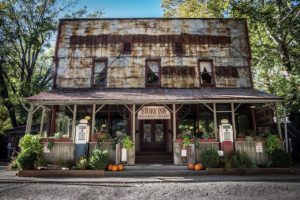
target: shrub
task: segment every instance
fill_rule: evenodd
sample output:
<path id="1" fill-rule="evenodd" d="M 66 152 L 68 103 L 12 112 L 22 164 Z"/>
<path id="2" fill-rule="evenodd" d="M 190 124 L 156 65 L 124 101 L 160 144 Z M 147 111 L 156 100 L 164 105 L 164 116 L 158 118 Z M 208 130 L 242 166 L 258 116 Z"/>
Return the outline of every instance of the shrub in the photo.
<path id="1" fill-rule="evenodd" d="M 266 151 L 268 155 L 270 155 L 275 151 L 281 149 L 281 141 L 279 137 L 275 135 L 269 135 L 266 139 Z"/>
<path id="2" fill-rule="evenodd" d="M 134 144 L 130 136 L 126 136 L 123 140 L 122 143 L 123 147 L 127 149 L 128 150 L 132 150 L 134 146 Z"/>
<path id="3" fill-rule="evenodd" d="M 220 159 L 217 151 L 213 149 L 208 150 L 204 151 L 203 151 L 200 156 L 200 160 L 202 164 L 206 167 L 210 168 L 217 167 L 219 165 Z"/>
<path id="4" fill-rule="evenodd" d="M 24 151 L 29 150 L 36 154 L 36 155 L 40 155 L 42 152 L 42 147 L 43 149 L 41 142 L 40 144 L 40 139 L 38 135 L 25 134 L 25 135 L 20 139 L 19 146 L 21 149 L 21 151 Z"/>
<path id="5" fill-rule="evenodd" d="M 87 169 L 89 167 L 89 163 L 87 159 L 88 158 L 83 157 L 82 156 L 78 162 L 77 162 L 76 166 L 80 169 Z"/>
<path id="6" fill-rule="evenodd" d="M 282 149 L 278 149 L 274 151 L 273 151 L 271 155 L 270 154 L 271 166 L 274 167 L 291 167 L 293 163 L 292 160 L 291 156 L 283 150 Z"/>
<path id="7" fill-rule="evenodd" d="M 28 149 L 26 150 L 25 150 L 20 153 L 19 154 L 16 160 L 17 165 L 19 170 L 27 170 L 34 169 L 34 164 L 37 159 L 37 157 L 36 153 L 35 153 L 29 149 Z"/>
<path id="8" fill-rule="evenodd" d="M 89 161 L 89 164 L 92 169 L 105 169 L 109 163 L 110 159 L 109 161 L 109 153 L 108 155 L 107 150 L 103 151 L 99 150 L 100 149 L 95 149 L 92 154 Z"/>
<path id="9" fill-rule="evenodd" d="M 254 163 L 250 160 L 249 156 L 244 152 L 234 152 L 236 153 L 232 155 L 231 159 L 232 163 L 232 167 L 237 168 L 250 168 L 254 167 Z"/>

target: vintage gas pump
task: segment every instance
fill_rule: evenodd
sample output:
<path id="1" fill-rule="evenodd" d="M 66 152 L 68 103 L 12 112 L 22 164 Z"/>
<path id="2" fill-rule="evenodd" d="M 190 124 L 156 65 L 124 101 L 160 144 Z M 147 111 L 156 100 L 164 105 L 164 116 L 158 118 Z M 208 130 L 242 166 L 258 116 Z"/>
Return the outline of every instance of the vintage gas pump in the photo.
<path id="1" fill-rule="evenodd" d="M 89 130 L 88 121 L 84 119 L 82 119 L 78 125 L 76 127 L 75 147 L 75 160 L 79 160 L 81 156 L 86 156 L 87 150 L 87 146 L 89 135 Z"/>
<path id="2" fill-rule="evenodd" d="M 234 149 L 233 144 L 233 131 L 231 123 L 230 125 L 227 119 L 223 119 L 222 121 L 221 119 L 221 125 L 219 125 L 219 129 L 220 147 L 222 151 L 223 149 L 224 154 L 227 155 L 232 153 Z"/>

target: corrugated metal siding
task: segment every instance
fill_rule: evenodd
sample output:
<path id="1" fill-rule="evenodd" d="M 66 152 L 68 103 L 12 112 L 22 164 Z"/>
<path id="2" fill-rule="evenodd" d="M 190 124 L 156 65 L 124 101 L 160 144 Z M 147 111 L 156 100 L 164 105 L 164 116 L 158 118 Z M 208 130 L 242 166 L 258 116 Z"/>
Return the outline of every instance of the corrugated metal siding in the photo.
<path id="1" fill-rule="evenodd" d="M 108 78 L 107 87 L 114 88 L 141 88 L 145 87 L 145 60 L 148 58 L 160 58 L 162 70 L 165 66 L 179 68 L 190 66 L 194 67 L 195 74 L 189 75 L 162 75 L 161 80 L 161 87 L 174 88 L 188 88 L 199 87 L 199 78 L 198 59 L 213 59 L 213 66 L 232 67 L 238 67 L 239 77 L 233 78 L 220 76 L 216 77 L 216 87 L 251 87 L 249 72 L 249 56 L 247 38 L 244 22 L 243 20 L 201 19 L 103 19 L 99 20 L 63 20 L 61 23 L 61 29 L 58 41 L 57 57 L 58 61 L 57 72 L 57 88 L 84 88 L 91 87 L 91 78 L 92 60 L 96 58 L 104 57 L 108 58 Z M 122 41 L 132 41 L 132 52 L 130 55 L 121 53 Z M 174 51 L 174 41 L 183 41 L 183 46 L 184 54 L 178 56 Z"/>

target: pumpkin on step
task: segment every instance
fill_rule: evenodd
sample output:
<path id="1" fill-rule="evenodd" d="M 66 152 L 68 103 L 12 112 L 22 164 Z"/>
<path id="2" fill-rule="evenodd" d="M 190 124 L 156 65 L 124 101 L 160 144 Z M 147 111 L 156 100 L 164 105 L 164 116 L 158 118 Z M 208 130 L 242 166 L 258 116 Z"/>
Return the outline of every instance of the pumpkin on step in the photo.
<path id="1" fill-rule="evenodd" d="M 113 165 L 112 167 L 112 171 L 118 171 L 118 166 L 117 165 Z"/>
<path id="2" fill-rule="evenodd" d="M 199 171 L 202 169 L 202 164 L 195 164 L 194 169 L 194 170 Z"/>
<path id="3" fill-rule="evenodd" d="M 118 170 L 121 171 L 123 171 L 124 170 L 124 166 L 121 164 L 118 165 Z"/>
<path id="4" fill-rule="evenodd" d="M 188 169 L 191 170 L 195 169 L 194 168 L 194 164 L 193 163 L 189 163 L 188 165 Z"/>
<path id="5" fill-rule="evenodd" d="M 112 169 L 112 166 L 114 165 L 110 164 L 109 163 L 108 170 L 109 171 L 113 170 Z"/>

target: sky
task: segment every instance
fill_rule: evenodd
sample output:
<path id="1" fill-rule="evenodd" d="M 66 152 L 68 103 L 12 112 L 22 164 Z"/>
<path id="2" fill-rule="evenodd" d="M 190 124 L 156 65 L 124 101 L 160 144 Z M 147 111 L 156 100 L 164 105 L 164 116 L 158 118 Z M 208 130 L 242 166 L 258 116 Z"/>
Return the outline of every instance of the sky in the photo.
<path id="1" fill-rule="evenodd" d="M 75 7 L 79 8 L 85 6 L 87 6 L 87 10 L 91 12 L 97 10 L 103 10 L 105 19 L 106 18 L 123 18 L 127 17 L 131 18 L 138 17 L 163 17 L 163 12 L 161 6 L 160 7 L 161 0 L 80 0 L 77 6 Z"/>

